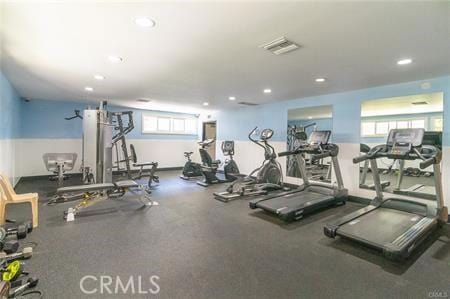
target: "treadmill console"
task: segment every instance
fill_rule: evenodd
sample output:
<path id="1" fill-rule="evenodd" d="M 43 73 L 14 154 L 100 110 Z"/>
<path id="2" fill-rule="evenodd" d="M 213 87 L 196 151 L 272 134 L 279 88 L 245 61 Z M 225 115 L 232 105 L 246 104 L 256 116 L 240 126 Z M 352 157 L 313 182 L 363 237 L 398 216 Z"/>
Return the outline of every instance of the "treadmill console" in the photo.
<path id="1" fill-rule="evenodd" d="M 413 148 L 419 147 L 422 145 L 424 134 L 424 129 L 416 128 L 412 129 L 392 129 L 389 134 L 387 142 L 388 150 L 388 154 L 395 156 L 404 156 L 411 152 Z"/>
<path id="2" fill-rule="evenodd" d="M 273 136 L 274 132 L 273 130 L 269 129 L 266 129 L 262 130 L 262 131 L 260 135 L 260 139 L 264 141 L 267 140 L 268 140 Z"/>
<path id="3" fill-rule="evenodd" d="M 328 144 L 331 135 L 331 131 L 327 130 L 323 130 L 325 131 L 314 131 L 310 134 L 308 142 L 311 145 L 323 145 Z"/>

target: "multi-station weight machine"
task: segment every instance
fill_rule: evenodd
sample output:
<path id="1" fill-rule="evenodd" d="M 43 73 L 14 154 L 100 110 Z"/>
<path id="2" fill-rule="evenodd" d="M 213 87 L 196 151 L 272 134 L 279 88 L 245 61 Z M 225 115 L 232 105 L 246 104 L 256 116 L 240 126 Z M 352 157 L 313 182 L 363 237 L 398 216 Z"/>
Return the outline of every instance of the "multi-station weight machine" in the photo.
<path id="1" fill-rule="evenodd" d="M 134 125 L 132 111 L 118 112 L 107 111 L 106 102 L 101 102 L 97 109 L 85 109 L 82 117 L 78 111 L 73 118 L 82 118 L 83 122 L 82 161 L 81 169 L 83 177 L 83 185 L 58 188 L 57 196 L 53 199 L 52 203 L 82 200 L 79 204 L 67 211 L 66 215 L 68 220 L 72 220 L 75 214 L 82 209 L 105 199 L 121 197 L 129 190 L 143 191 L 144 196 L 148 201 L 147 205 L 153 203 L 149 197 L 149 188 L 152 182 L 158 182 L 158 177 L 154 174 L 158 165 L 156 162 L 138 163 L 134 146 L 130 145 L 130 153 L 128 149 L 125 136 L 134 129 Z M 145 189 L 133 180 L 144 176 L 144 167 L 151 167 L 148 172 L 149 182 Z M 113 169 L 126 172 L 127 180 L 113 181 Z M 139 175 L 134 178 L 132 174 L 131 163 L 135 167 L 140 168 Z M 113 166 L 113 150 L 116 154 L 116 160 Z M 123 126 L 126 120 L 127 125 Z"/>

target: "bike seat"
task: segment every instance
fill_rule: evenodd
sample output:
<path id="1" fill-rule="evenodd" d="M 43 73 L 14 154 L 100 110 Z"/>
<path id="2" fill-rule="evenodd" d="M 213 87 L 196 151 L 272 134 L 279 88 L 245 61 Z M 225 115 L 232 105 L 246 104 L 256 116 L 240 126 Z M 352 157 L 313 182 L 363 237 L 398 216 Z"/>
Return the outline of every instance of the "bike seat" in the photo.
<path id="1" fill-rule="evenodd" d="M 184 152 L 185 157 L 186 156 L 191 155 L 194 153 L 192 152 Z"/>

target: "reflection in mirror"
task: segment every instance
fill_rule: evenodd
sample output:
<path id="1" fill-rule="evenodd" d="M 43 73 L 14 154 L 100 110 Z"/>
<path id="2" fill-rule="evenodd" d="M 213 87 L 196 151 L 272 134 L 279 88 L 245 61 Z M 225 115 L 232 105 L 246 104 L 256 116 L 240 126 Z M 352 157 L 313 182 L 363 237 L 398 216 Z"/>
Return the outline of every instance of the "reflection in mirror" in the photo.
<path id="1" fill-rule="evenodd" d="M 300 108 L 288 110 L 287 143 L 287 150 L 293 150 L 303 144 L 307 143 L 312 131 L 332 130 L 332 106 L 318 106 L 316 107 Z M 313 161 L 312 162 L 308 154 L 305 154 L 306 162 L 307 176 L 313 180 L 331 181 L 331 159 L 329 158 Z M 287 156 L 287 168 L 286 176 L 299 178 L 301 177 L 295 156 Z"/>
<path id="2" fill-rule="evenodd" d="M 394 129 L 421 128 L 425 129 L 423 144 L 434 146 L 441 149 L 442 145 L 443 113 L 443 93 L 431 93 L 418 95 L 372 100 L 363 102 L 361 108 L 361 139 L 360 148 L 362 154 L 367 153 L 374 146 L 385 143 L 390 130 Z M 420 160 L 395 160 L 382 158 L 377 161 L 381 180 L 381 186 L 385 192 L 417 197 L 432 199 L 436 198 L 433 168 L 432 166 L 423 169 L 419 167 Z M 360 164 L 360 188 L 375 189 L 372 178 L 369 160 L 367 160 Z"/>

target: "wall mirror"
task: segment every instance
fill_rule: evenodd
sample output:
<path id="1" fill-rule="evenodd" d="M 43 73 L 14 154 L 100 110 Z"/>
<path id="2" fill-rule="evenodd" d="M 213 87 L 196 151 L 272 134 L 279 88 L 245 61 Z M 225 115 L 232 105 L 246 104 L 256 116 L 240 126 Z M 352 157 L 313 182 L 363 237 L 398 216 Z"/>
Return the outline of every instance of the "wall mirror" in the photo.
<path id="1" fill-rule="evenodd" d="M 292 109 L 288 110 L 287 139 L 287 149 L 290 150 L 294 149 L 300 145 L 300 144 L 308 142 L 308 138 L 312 131 L 328 130 L 332 131 L 333 122 L 332 119 L 332 105 L 322 106 Z M 330 158 L 319 160 L 312 162 L 310 158 L 307 154 L 305 157 L 307 174 L 312 180 L 331 180 L 331 175 Z M 296 163 L 296 159 L 292 156 L 288 156 L 286 160 L 286 176 L 299 178 L 301 177 Z"/>
<path id="2" fill-rule="evenodd" d="M 386 142 L 390 129 L 417 128 L 425 129 L 424 143 L 441 148 L 442 144 L 443 116 L 443 93 L 432 93 L 364 101 L 361 106 L 361 134 L 360 145 L 361 153 L 365 153 L 375 146 Z M 388 159 L 377 159 L 382 188 L 386 192 L 430 199 L 435 198 L 433 166 L 424 169 L 419 169 L 419 160 L 409 161 L 404 161 Z M 375 189 L 369 163 L 367 161 L 360 164 L 360 188 Z"/>

